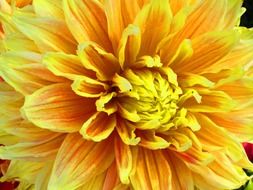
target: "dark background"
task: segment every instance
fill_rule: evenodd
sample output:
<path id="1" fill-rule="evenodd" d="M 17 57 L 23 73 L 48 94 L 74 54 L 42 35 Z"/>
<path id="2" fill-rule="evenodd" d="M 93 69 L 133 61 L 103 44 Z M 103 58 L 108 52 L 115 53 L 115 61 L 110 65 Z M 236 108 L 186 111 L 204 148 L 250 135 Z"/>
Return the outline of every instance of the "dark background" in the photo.
<path id="1" fill-rule="evenodd" d="M 249 27 L 247 28 L 253 27 L 253 0 L 244 0 L 243 7 L 245 7 L 247 10 L 244 14 L 241 19 L 241 26 Z"/>

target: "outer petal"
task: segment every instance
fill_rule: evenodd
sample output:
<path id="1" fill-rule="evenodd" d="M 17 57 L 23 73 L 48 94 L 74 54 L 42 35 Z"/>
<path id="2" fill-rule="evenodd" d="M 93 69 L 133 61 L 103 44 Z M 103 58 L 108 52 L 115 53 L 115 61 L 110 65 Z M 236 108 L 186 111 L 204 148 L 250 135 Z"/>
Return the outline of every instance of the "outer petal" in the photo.
<path id="1" fill-rule="evenodd" d="M 88 119 L 95 110 L 95 102 L 92 100 L 80 97 L 73 93 L 68 83 L 62 83 L 58 84 L 54 84 L 43 88 L 37 91 L 31 95 L 26 97 L 24 105 L 22 109 L 24 114 L 27 118 L 29 120 L 34 123 L 38 126 L 42 128 L 46 128 L 54 131 L 63 132 L 71 132 L 78 131 L 81 127 L 84 121 Z"/>
<path id="2" fill-rule="evenodd" d="M 75 134 L 69 134 L 64 141 L 59 151 L 55 161 L 51 177 L 48 186 L 48 190 L 65 189 L 76 189 L 84 184 L 89 180 L 105 171 L 110 166 L 113 161 L 114 157 L 113 150 L 111 147 L 112 143 L 111 139 L 106 140 L 99 143 L 95 143 L 91 141 L 87 141 L 82 138 L 79 134 L 73 133 Z"/>
<path id="3" fill-rule="evenodd" d="M 13 160 L 11 159 L 27 160 L 36 161 L 53 160 L 65 136 L 66 135 L 62 135 L 56 134 L 55 135 L 51 135 L 51 137 L 47 139 L 38 141 L 26 142 L 20 142 L 16 144 L 8 146 L 1 146 L 0 149 L 0 158 L 2 159 L 6 159 Z"/>
<path id="4" fill-rule="evenodd" d="M 99 1 L 95 0 L 63 0 L 63 5 L 66 21 L 70 29 L 76 40 L 80 43 L 87 41 L 94 41 L 108 51 L 111 52 L 112 48 L 111 47 L 111 43 L 107 35 L 107 23 L 105 14 L 102 5 Z"/>
<path id="5" fill-rule="evenodd" d="M 25 95 L 31 94 L 36 90 L 40 88 L 53 82 L 63 82 L 64 79 L 55 76 L 42 65 L 39 63 L 41 59 L 40 55 L 36 53 L 30 52 L 16 52 L 13 51 L 2 54 L 0 60 L 0 74 L 3 78 L 6 81 L 19 92 Z"/>
<path id="6" fill-rule="evenodd" d="M 242 159 L 245 155 L 244 150 L 242 146 L 237 139 L 222 128 L 218 126 L 211 120 L 206 116 L 201 114 L 196 114 L 198 120 L 201 126 L 201 129 L 195 133 L 202 145 L 204 150 L 208 152 L 218 151 L 221 152 L 225 153 L 232 161 L 237 162 Z"/>
<path id="7" fill-rule="evenodd" d="M 115 158 L 118 170 L 119 176 L 120 179 L 123 184 L 129 184 L 129 177 L 133 168 L 133 157 L 137 156 L 136 155 L 132 155 L 137 153 L 134 148 L 135 147 L 131 147 L 128 145 L 124 144 L 120 138 L 116 137 L 115 140 L 114 144 L 115 154 Z"/>
<path id="8" fill-rule="evenodd" d="M 135 19 L 134 24 L 136 24 L 142 31 L 141 30 L 142 36 L 141 47 L 139 55 L 141 56 L 144 55 L 150 55 L 154 56 L 155 55 L 158 44 L 169 32 L 172 16 L 172 14 L 169 3 L 167 0 L 151 0 L 149 4 L 143 7 L 143 8 L 138 14 Z"/>
<path id="9" fill-rule="evenodd" d="M 64 19 L 64 14 L 62 8 L 62 0 L 56 0 L 52 1 L 48 0 L 33 0 L 33 6 L 35 10 L 36 15 L 40 16 L 41 17 L 49 17 L 59 19 Z"/>
<path id="10" fill-rule="evenodd" d="M 172 190 L 172 186 L 171 179 L 172 179 L 170 166 L 169 165 L 166 159 L 160 150 L 156 151 L 150 150 L 143 148 L 139 148 L 138 157 L 134 159 L 137 159 L 136 164 L 136 168 L 135 172 L 131 177 L 131 182 L 134 189 L 139 190 L 147 189 L 148 190 L 155 189 L 159 189 L 166 190 L 164 189 Z"/>
<path id="11" fill-rule="evenodd" d="M 190 170 L 181 158 L 179 158 L 176 154 L 171 151 L 164 153 L 167 160 L 170 166 L 172 174 L 172 180 L 171 178 L 172 188 L 174 190 L 194 190 L 194 184 L 193 180 L 192 173 Z"/>
<path id="12" fill-rule="evenodd" d="M 25 181 L 32 184 L 33 182 L 34 184 L 36 176 L 40 171 L 41 169 L 44 165 L 44 163 L 42 162 L 21 161 L 20 160 L 16 161 L 17 160 L 12 160 L 6 172 L 3 177 L 0 178 L 0 181 L 9 181 L 17 179 L 21 181 Z"/>
<path id="13" fill-rule="evenodd" d="M 13 21 L 16 25 L 19 30 L 29 38 L 33 40 L 38 47 L 42 52 L 49 51 L 62 51 L 68 53 L 76 52 L 75 51 L 76 47 L 76 43 L 72 37 L 72 36 L 66 27 L 63 21 L 47 18 L 36 18 L 34 14 L 15 11 L 13 19 Z"/>
<path id="14" fill-rule="evenodd" d="M 140 6 L 136 0 L 127 0 L 129 1 L 121 0 L 105 0 L 104 4 L 105 6 L 105 10 L 108 23 L 108 30 L 109 36 L 113 46 L 114 51 L 116 52 L 118 47 L 119 42 L 123 31 L 128 25 L 132 23 L 136 15 L 140 10 Z"/>
<path id="15" fill-rule="evenodd" d="M 232 31 L 228 32 L 218 32 L 208 33 L 204 35 L 197 37 L 196 38 L 192 40 L 192 43 L 193 55 L 189 58 L 177 64 L 173 64 L 172 68 L 177 72 L 180 73 L 185 72 L 200 73 L 205 71 L 209 71 L 208 68 L 214 64 L 219 60 L 225 56 L 231 51 L 234 46 L 238 41 L 238 37 L 239 37 L 238 33 L 233 31 L 231 32 Z"/>

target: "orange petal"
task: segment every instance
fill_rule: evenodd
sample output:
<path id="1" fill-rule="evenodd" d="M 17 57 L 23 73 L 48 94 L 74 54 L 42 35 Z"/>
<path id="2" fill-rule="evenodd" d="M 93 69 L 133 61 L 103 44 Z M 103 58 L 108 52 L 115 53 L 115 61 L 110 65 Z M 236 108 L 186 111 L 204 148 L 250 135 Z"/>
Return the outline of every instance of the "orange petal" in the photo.
<path id="1" fill-rule="evenodd" d="M 134 147 L 130 147 L 129 145 L 124 144 L 120 138 L 116 137 L 115 140 L 114 144 L 115 154 L 115 158 L 118 170 L 119 176 L 120 179 L 123 184 L 129 184 L 129 177 L 133 168 L 133 155 L 131 154 L 135 154 L 138 152 L 134 151 Z"/>
<path id="2" fill-rule="evenodd" d="M 136 168 L 135 172 L 136 173 L 131 176 L 131 181 L 133 188 L 137 190 L 150 189 L 172 189 L 172 176 L 170 167 L 166 159 L 162 153 L 161 150 L 154 151 L 143 148 L 139 148 L 138 155 L 136 163 Z"/>
<path id="3" fill-rule="evenodd" d="M 134 21 L 134 24 L 138 26 L 142 31 L 141 30 L 142 36 L 141 43 L 141 47 L 140 51 L 139 56 L 145 55 L 149 55 L 153 56 L 155 55 L 158 44 L 169 32 L 171 22 L 172 18 L 172 14 L 169 3 L 167 0 L 151 0 L 150 3 L 143 7 L 143 9 L 139 12 Z"/>
<path id="4" fill-rule="evenodd" d="M 84 43 L 79 45 L 77 53 L 80 58 L 82 63 L 84 67 L 93 71 L 96 72 L 98 78 L 103 81 L 107 80 L 111 80 L 111 79 L 115 73 L 119 71 L 120 67 L 120 66 L 116 57 L 112 54 L 105 51 L 97 45 L 91 42 L 86 42 Z"/>
<path id="5" fill-rule="evenodd" d="M 22 110 L 27 119 L 32 122 L 36 125 L 40 127 L 59 132 L 71 132 L 78 131 L 81 127 L 84 121 L 86 121 L 95 110 L 95 102 L 92 100 L 80 97 L 74 94 L 70 88 L 70 84 L 66 83 L 60 83 L 47 86 L 37 91 L 31 95 L 27 96 Z"/>
<path id="6" fill-rule="evenodd" d="M 196 38 L 192 40 L 192 43 L 193 55 L 189 58 L 184 61 L 177 64 L 172 65 L 172 67 L 176 72 L 180 73 L 184 72 L 199 73 L 206 71 L 210 71 L 207 69 L 214 64 L 219 60 L 227 55 L 238 41 L 238 37 L 239 37 L 238 33 L 233 31 L 225 32 L 214 32 L 205 34 Z M 204 54 L 202 53 L 205 52 Z"/>
<path id="7" fill-rule="evenodd" d="M 114 51 L 117 52 L 118 45 L 122 35 L 123 31 L 128 25 L 132 23 L 137 13 L 139 12 L 140 8 L 138 2 L 135 0 L 127 0 L 129 1 L 121 0 L 106 0 L 104 4 L 105 8 L 106 15 L 108 23 L 108 30 L 109 36 L 113 46 Z"/>
<path id="8" fill-rule="evenodd" d="M 83 125 L 80 131 L 81 134 L 85 139 L 90 140 L 97 142 L 98 142 L 107 138 L 113 131 L 116 125 L 116 120 L 115 115 L 110 115 L 109 117 L 106 113 L 102 112 L 97 112 L 88 119 Z"/>
<path id="9" fill-rule="evenodd" d="M 100 174 L 110 167 L 114 158 L 113 149 L 110 147 L 113 146 L 111 139 L 97 143 L 90 141 L 84 140 L 78 133 L 74 133 L 68 135 L 64 141 L 56 157 L 53 169 L 52 174 L 49 181 L 48 189 L 76 189 L 84 184 L 94 177 Z"/>
<path id="10" fill-rule="evenodd" d="M 192 173 L 183 160 L 174 153 L 171 151 L 164 153 L 167 160 L 170 166 L 172 174 L 172 180 L 171 178 L 172 188 L 174 190 L 194 190 L 194 184 L 193 180 Z"/>
<path id="11" fill-rule="evenodd" d="M 222 91 L 218 91 L 212 90 L 213 91 L 205 90 L 199 90 L 198 92 L 202 98 L 201 97 L 201 101 L 197 103 L 194 98 L 192 98 L 188 100 L 184 103 L 184 107 L 186 107 L 190 111 L 195 113 L 196 112 L 204 112 L 208 113 L 217 112 L 228 112 L 235 108 L 237 104 L 237 102 L 228 95 Z"/>
<path id="12" fill-rule="evenodd" d="M 63 0 L 63 7 L 67 24 L 71 32 L 75 38 L 80 44 L 86 41 L 93 41 L 101 46 L 106 50 L 112 52 L 111 43 L 107 34 L 107 22 L 104 10 L 102 5 L 99 1 L 81 0 Z"/>

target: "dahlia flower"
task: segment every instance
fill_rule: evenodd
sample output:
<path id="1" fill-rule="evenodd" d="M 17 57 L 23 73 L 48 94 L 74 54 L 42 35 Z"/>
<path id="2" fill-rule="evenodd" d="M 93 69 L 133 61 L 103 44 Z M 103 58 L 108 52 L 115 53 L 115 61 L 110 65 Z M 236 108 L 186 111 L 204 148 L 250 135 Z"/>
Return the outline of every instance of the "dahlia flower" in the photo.
<path id="1" fill-rule="evenodd" d="M 248 159 L 241 143 L 253 140 L 253 71 L 252 67 L 253 53 L 253 30 L 237 26 L 243 12 L 241 0 L 53 0 L 34 0 L 19 7 L 14 1 L 10 6 L 7 1 L 2 0 L 6 9 L 1 8 L 0 17 L 3 30 L 1 37 L 0 74 L 4 81 L 0 83 L 0 145 L 0 159 L 11 161 L 8 167 L 3 170 L 4 174 L 0 181 L 19 181 L 18 189 L 55 190 L 120 190 L 124 189 L 143 190 L 219 190 L 239 188 L 251 178 L 245 174 L 244 169 L 253 170 L 253 165 Z"/>

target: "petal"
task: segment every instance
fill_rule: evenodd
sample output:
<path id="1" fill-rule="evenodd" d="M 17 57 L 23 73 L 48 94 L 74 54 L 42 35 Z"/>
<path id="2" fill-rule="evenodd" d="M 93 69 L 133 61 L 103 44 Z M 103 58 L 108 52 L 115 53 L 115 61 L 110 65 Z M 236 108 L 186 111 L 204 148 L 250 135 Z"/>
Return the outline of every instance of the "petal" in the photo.
<path id="1" fill-rule="evenodd" d="M 123 143 L 120 138 L 116 137 L 114 143 L 115 154 L 115 158 L 118 170 L 119 176 L 120 179 L 123 184 L 130 184 L 129 177 L 133 168 L 133 155 L 131 154 L 135 154 L 137 153 L 133 147 L 130 147 L 130 146 Z"/>
<path id="2" fill-rule="evenodd" d="M 116 112 L 117 110 L 117 105 L 116 100 L 115 102 L 113 98 L 116 97 L 117 93 L 115 92 L 110 92 L 112 93 L 108 93 L 105 95 L 100 96 L 100 98 L 96 101 L 96 105 L 97 111 L 99 111 L 107 113 L 109 115 L 110 115 Z"/>
<path id="3" fill-rule="evenodd" d="M 223 152 L 230 157 L 230 159 L 234 161 L 235 162 L 241 160 L 244 155 L 244 150 L 242 146 L 237 139 L 226 131 L 225 129 L 218 126 L 210 119 L 206 116 L 201 114 L 195 114 L 201 126 L 201 129 L 195 133 L 202 145 L 204 150 L 209 151 L 207 152 L 218 151 Z"/>
<path id="4" fill-rule="evenodd" d="M 53 2 L 49 0 L 33 0 L 33 6 L 35 10 L 36 15 L 38 15 L 40 17 L 47 17 L 59 19 L 64 19 L 64 14 L 62 8 L 62 1 L 60 0 L 54 0 Z"/>
<path id="5" fill-rule="evenodd" d="M 198 92 L 202 98 L 201 97 L 201 102 L 197 103 L 196 102 L 194 98 L 192 98 L 188 100 L 184 103 L 184 107 L 188 109 L 190 111 L 195 113 L 196 112 L 204 112 L 208 113 L 217 112 L 228 112 L 232 110 L 237 106 L 237 102 L 233 99 L 227 94 L 222 91 L 218 91 L 212 90 L 213 91 L 205 90 L 199 90 Z"/>
<path id="6" fill-rule="evenodd" d="M 64 79 L 55 76 L 42 65 L 39 63 L 41 59 L 40 55 L 36 53 L 30 52 L 16 52 L 13 51 L 2 54 L 0 60 L 1 64 L 0 65 L 0 74 L 3 78 L 6 81 L 19 92 L 25 95 L 31 94 L 38 89 L 42 87 L 50 84 L 53 82 L 63 82 Z"/>
<path id="7" fill-rule="evenodd" d="M 7 171 L 6 172 L 3 177 L 1 177 L 0 181 L 11 181 L 17 179 L 21 180 L 22 181 L 26 181 L 30 183 L 34 183 L 34 180 L 36 176 L 40 171 L 44 164 L 43 162 L 36 162 L 16 160 L 12 160 L 10 163 L 10 164 Z"/>
<path id="8" fill-rule="evenodd" d="M 172 189 L 172 185 L 171 180 L 172 179 L 171 170 L 169 165 L 166 159 L 162 153 L 161 150 L 154 151 L 143 148 L 139 148 L 138 155 L 136 163 L 136 167 L 135 174 L 134 174 L 130 177 L 133 188 L 137 190 L 150 189 Z"/>
<path id="9" fill-rule="evenodd" d="M 76 189 L 84 184 L 94 177 L 100 174 L 106 170 L 110 166 L 113 161 L 114 157 L 112 146 L 112 140 L 108 139 L 108 140 L 97 143 L 91 141 L 87 141 L 82 138 L 79 134 L 74 133 L 68 135 L 64 141 L 56 157 L 51 177 L 50 178 L 48 188 L 49 190 L 60 189 Z"/>
<path id="10" fill-rule="evenodd" d="M 21 33 L 15 32 L 17 33 L 12 33 L 4 36 L 6 37 L 3 40 L 4 45 L 7 50 L 13 51 L 26 51 L 39 52 L 39 50 L 35 43 L 31 40 Z"/>
<path id="11" fill-rule="evenodd" d="M 6 159 L 10 160 L 14 159 L 23 160 L 38 161 L 49 160 L 53 160 L 65 136 L 66 135 L 53 134 L 55 135 L 51 135 L 51 137 L 43 140 L 38 141 L 26 142 L 20 142 L 16 144 L 8 146 L 1 146 L 0 149 L 0 158 L 2 159 Z"/>
<path id="12" fill-rule="evenodd" d="M 138 132 L 137 134 L 141 139 L 139 145 L 148 149 L 155 150 L 157 150 L 167 148 L 172 144 L 166 140 L 155 133 L 155 131 L 153 131 L 149 130 L 151 131 Z"/>
<path id="13" fill-rule="evenodd" d="M 51 51 L 62 51 L 68 53 L 74 53 L 76 48 L 76 43 L 65 25 L 63 21 L 58 20 L 49 18 L 36 18 L 34 14 L 28 13 L 24 13 L 19 11 L 15 11 L 13 18 L 13 21 L 19 30 L 25 35 L 29 38 L 33 40 L 38 47 L 42 52 Z"/>
<path id="14" fill-rule="evenodd" d="M 39 173 L 36 177 L 35 182 L 35 189 L 47 189 L 48 184 L 49 180 L 52 170 L 53 166 L 53 162 L 49 162 L 51 161 L 47 162 L 46 163 L 42 169 L 41 169 Z"/>
<path id="15" fill-rule="evenodd" d="M 57 76 L 60 76 L 65 77 L 71 80 L 73 80 L 78 76 L 86 76 L 91 78 L 95 78 L 95 73 L 89 70 L 85 69 L 80 60 L 76 55 L 61 53 L 63 52 L 51 52 L 44 54 L 44 55 L 42 59 L 42 63 L 52 72 Z"/>
<path id="16" fill-rule="evenodd" d="M 192 40 L 192 43 L 193 55 L 179 64 L 175 64 L 171 66 L 176 72 L 180 73 L 184 72 L 199 73 L 206 71 L 210 71 L 207 69 L 214 64 L 219 60 L 225 56 L 231 51 L 234 46 L 238 41 L 238 37 L 239 37 L 238 33 L 233 31 L 225 32 L 216 32 L 208 33 L 198 37 Z M 205 52 L 204 54 L 202 53 Z"/>
<path id="17" fill-rule="evenodd" d="M 71 132 L 78 131 L 81 127 L 84 121 L 88 119 L 95 110 L 95 102 L 92 100 L 80 97 L 74 94 L 70 88 L 70 84 L 66 83 L 60 83 L 47 86 L 37 91 L 31 95 L 27 96 L 22 110 L 27 119 L 32 122 L 36 125 L 40 127 L 59 132 Z"/>
<path id="18" fill-rule="evenodd" d="M 136 60 L 136 58 L 139 52 L 140 48 L 141 41 L 141 37 L 140 28 L 134 25 L 129 25 L 127 26 L 129 27 L 125 28 L 119 41 L 118 50 L 118 57 L 120 65 L 122 69 L 126 68 L 134 64 Z"/>
<path id="19" fill-rule="evenodd" d="M 219 126 L 222 127 L 230 132 L 236 136 L 240 141 L 241 142 L 247 142 L 251 140 L 253 140 L 253 125 L 251 119 L 245 118 L 242 114 L 238 114 L 233 112 L 231 113 L 225 114 L 227 113 L 221 114 L 211 114 L 207 116 L 215 123 Z"/>
<path id="20" fill-rule="evenodd" d="M 139 11 L 140 7 L 137 1 L 135 0 L 128 0 L 127 2 L 124 0 L 105 0 L 104 7 L 105 10 L 108 23 L 108 30 L 109 36 L 113 46 L 114 51 L 116 52 L 118 47 L 119 42 L 121 38 L 123 31 L 128 25 L 132 23 L 136 15 Z"/>
<path id="21" fill-rule="evenodd" d="M 93 71 L 96 72 L 98 78 L 103 81 L 106 80 L 110 80 L 116 72 L 118 72 L 120 68 L 117 58 L 112 54 L 105 51 L 97 45 L 91 42 L 87 42 L 80 44 L 78 47 L 78 52 L 77 50 L 78 56 L 79 56 L 84 67 Z"/>
<path id="22" fill-rule="evenodd" d="M 107 138 L 113 131 L 116 125 L 116 120 L 115 115 L 110 115 L 109 117 L 106 113 L 102 112 L 97 112 L 88 119 L 83 125 L 80 131 L 81 135 L 85 138 L 83 139 L 91 140 L 97 142 L 98 142 Z"/>
<path id="23" fill-rule="evenodd" d="M 106 90 L 110 89 L 108 88 L 110 87 L 106 84 L 102 82 L 100 82 L 91 78 L 90 78 L 83 76 L 79 76 L 81 77 L 75 77 L 75 79 L 71 86 L 72 89 L 77 95 L 90 98 L 99 97 L 102 95 L 106 94 Z"/>
<path id="24" fill-rule="evenodd" d="M 141 30 L 142 36 L 141 47 L 140 51 L 139 56 L 146 55 L 150 55 L 154 56 L 155 55 L 158 44 L 169 32 L 172 16 L 172 14 L 169 3 L 167 0 L 151 0 L 149 4 L 143 7 L 143 9 L 139 12 L 134 21 L 134 24 L 138 26 L 142 31 Z"/>
<path id="25" fill-rule="evenodd" d="M 193 171 L 194 181 L 197 186 L 197 187 L 202 188 L 209 190 L 216 189 L 236 189 L 245 184 L 246 182 L 249 178 L 246 174 L 241 167 L 239 167 L 235 164 L 227 157 L 224 154 L 220 153 L 215 153 L 216 157 L 215 161 L 209 164 L 208 166 L 204 166 L 190 165 L 191 170 Z"/>
<path id="26" fill-rule="evenodd" d="M 135 130 L 135 126 L 130 124 L 129 122 L 124 119 L 118 119 L 117 122 L 116 129 L 121 139 L 125 144 L 130 145 L 137 145 L 139 143 L 140 139 L 140 137 L 136 137 Z"/>
<path id="27" fill-rule="evenodd" d="M 63 6 L 66 22 L 71 32 L 75 38 L 80 44 L 86 41 L 93 41 L 100 45 L 106 50 L 110 52 L 112 48 L 111 47 L 111 43 L 107 34 L 107 22 L 105 14 L 102 5 L 99 1 L 93 0 L 63 0 Z"/>
<path id="28" fill-rule="evenodd" d="M 172 189 L 175 190 L 194 190 L 194 184 L 192 174 L 190 170 L 181 158 L 171 151 L 164 153 L 167 160 L 171 169 L 172 175 L 172 180 L 171 178 L 172 185 Z"/>

